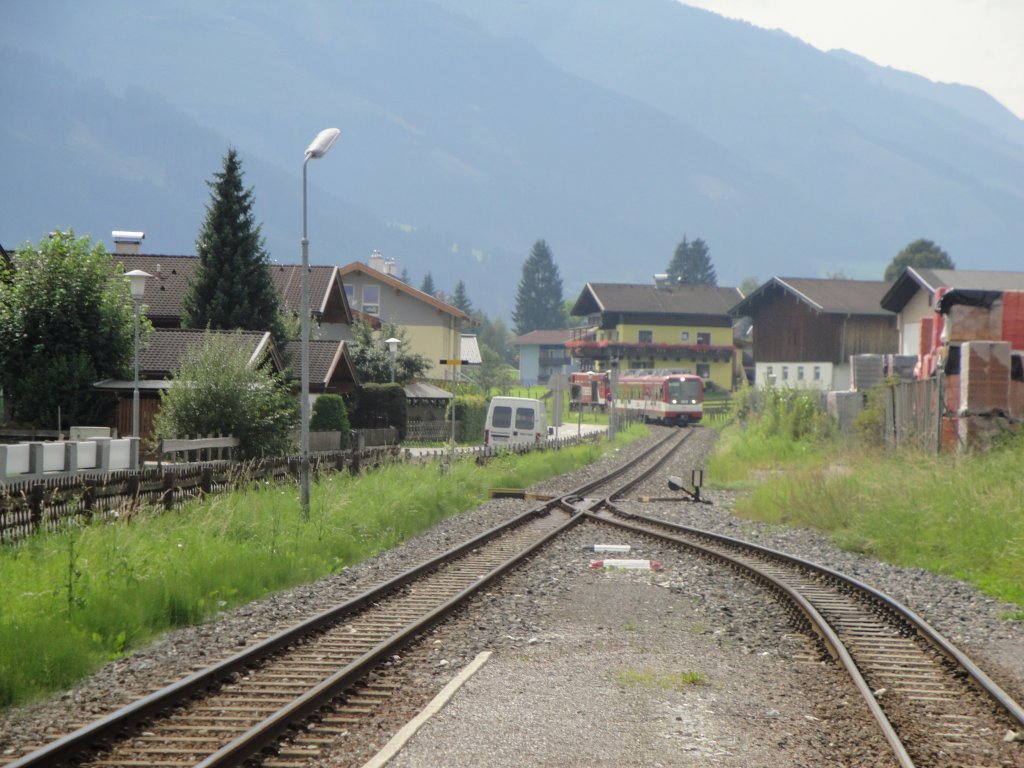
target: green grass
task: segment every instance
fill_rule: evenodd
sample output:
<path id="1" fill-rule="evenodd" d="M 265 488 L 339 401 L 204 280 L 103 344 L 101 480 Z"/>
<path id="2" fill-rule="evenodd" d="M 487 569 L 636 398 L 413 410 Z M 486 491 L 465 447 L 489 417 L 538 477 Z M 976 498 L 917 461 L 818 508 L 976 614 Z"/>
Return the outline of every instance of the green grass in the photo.
<path id="1" fill-rule="evenodd" d="M 1024 439 L 983 453 L 966 456 L 936 456 L 901 450 L 897 455 L 820 437 L 797 439 L 765 434 L 754 424 L 742 429 L 735 423 L 724 430 L 715 456 L 707 463 L 707 482 L 718 487 L 747 488 L 752 491 L 737 503 L 737 514 L 752 520 L 818 529 L 828 534 L 838 546 L 899 565 L 919 568 L 967 581 L 997 599 L 1024 606 L 1024 517 L 1021 513 L 1024 490 Z M 1006 618 L 1019 620 L 1020 614 L 1010 613 Z"/>
<path id="2" fill-rule="evenodd" d="M 637 687 L 647 689 L 680 691 L 690 687 L 706 684 L 706 676 L 702 673 L 689 671 L 685 672 L 661 673 L 648 668 L 643 669 L 619 669 L 614 674 L 614 680 L 616 684 L 625 687 Z"/>
<path id="3" fill-rule="evenodd" d="M 480 505 L 491 487 L 522 487 L 595 461 L 612 447 L 604 441 L 556 451 L 502 456 L 479 468 L 472 460 L 457 462 L 442 475 L 437 464 L 394 465 L 356 477 L 343 473 L 326 475 L 311 488 L 310 520 L 302 521 L 296 487 L 264 485 L 213 497 L 174 513 L 147 512 L 119 521 L 35 536 L 20 545 L 0 549 L 0 707 L 9 707 L 70 686 L 103 663 L 155 639 L 162 631 L 207 620 L 218 612 L 343 569 L 397 545 L 451 515 Z M 619 443 L 637 439 L 646 431 L 638 428 L 619 435 Z"/>

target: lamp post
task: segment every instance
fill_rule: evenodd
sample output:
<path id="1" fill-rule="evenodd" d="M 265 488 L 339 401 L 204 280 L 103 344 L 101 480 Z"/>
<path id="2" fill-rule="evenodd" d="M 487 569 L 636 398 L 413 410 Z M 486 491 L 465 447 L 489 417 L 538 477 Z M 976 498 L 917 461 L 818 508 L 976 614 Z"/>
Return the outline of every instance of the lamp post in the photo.
<path id="1" fill-rule="evenodd" d="M 300 464 L 301 510 L 304 519 L 308 519 L 310 504 L 309 473 L 309 331 L 310 314 L 309 303 L 309 273 L 307 227 L 307 165 L 309 160 L 323 157 L 329 150 L 340 134 L 340 129 L 330 128 L 320 132 L 305 150 L 302 171 L 302 228 L 301 251 L 302 258 L 301 275 L 301 393 L 300 412 L 301 426 L 300 430 L 301 454 Z"/>
<path id="2" fill-rule="evenodd" d="M 397 349 L 400 343 L 400 339 L 393 337 L 385 341 L 390 351 L 391 364 L 390 373 L 391 384 L 395 382 L 395 377 L 396 357 Z"/>
<path id="3" fill-rule="evenodd" d="M 140 398 L 139 389 L 139 358 L 140 336 L 140 305 L 145 291 L 146 281 L 153 275 L 141 270 L 133 270 L 125 274 L 130 282 L 130 289 L 134 307 L 134 375 L 132 421 L 132 437 L 140 438 L 139 425 Z"/>

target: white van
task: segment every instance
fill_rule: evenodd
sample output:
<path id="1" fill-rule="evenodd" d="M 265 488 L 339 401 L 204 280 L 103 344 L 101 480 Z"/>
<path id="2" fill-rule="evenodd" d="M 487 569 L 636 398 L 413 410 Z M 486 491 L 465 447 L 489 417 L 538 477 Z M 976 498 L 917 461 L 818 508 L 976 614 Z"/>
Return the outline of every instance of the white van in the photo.
<path id="1" fill-rule="evenodd" d="M 490 402 L 485 423 L 484 444 L 498 446 L 539 443 L 546 439 L 547 433 L 545 405 L 539 400 L 527 398 L 496 396 Z"/>

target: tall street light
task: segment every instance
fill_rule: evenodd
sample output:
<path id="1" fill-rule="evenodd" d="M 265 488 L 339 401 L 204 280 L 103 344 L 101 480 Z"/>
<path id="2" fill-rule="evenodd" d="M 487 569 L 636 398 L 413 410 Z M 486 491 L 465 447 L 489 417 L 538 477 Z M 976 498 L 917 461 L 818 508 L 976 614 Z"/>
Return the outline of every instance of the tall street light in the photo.
<path id="1" fill-rule="evenodd" d="M 308 519 L 310 506 L 309 467 L 309 338 L 310 329 L 308 241 L 307 234 L 307 165 L 309 160 L 323 157 L 330 149 L 340 134 L 340 129 L 330 128 L 320 132 L 306 149 L 302 169 L 302 231 L 301 248 L 302 256 L 301 279 L 301 400 L 300 407 L 301 429 L 301 457 L 300 464 L 301 510 L 304 519 Z"/>
<path id="2" fill-rule="evenodd" d="M 390 351 L 391 364 L 390 371 L 390 377 L 391 383 L 395 383 L 396 353 L 401 340 L 393 337 L 386 340 L 385 343 L 388 347 Z"/>
<path id="3" fill-rule="evenodd" d="M 130 283 L 130 289 L 134 307 L 134 374 L 132 424 L 132 437 L 140 437 L 139 428 L 140 394 L 139 389 L 139 358 L 140 336 L 140 305 L 145 291 L 146 281 L 153 275 L 141 270 L 133 270 L 125 274 Z"/>

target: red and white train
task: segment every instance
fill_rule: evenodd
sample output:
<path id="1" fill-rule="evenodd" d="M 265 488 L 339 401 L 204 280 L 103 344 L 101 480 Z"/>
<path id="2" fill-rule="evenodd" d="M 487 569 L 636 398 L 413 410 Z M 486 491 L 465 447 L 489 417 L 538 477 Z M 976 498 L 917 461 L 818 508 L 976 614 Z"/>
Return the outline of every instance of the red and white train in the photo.
<path id="1" fill-rule="evenodd" d="M 589 372 L 574 372 L 570 374 L 570 395 L 569 406 L 570 410 L 580 410 L 586 408 L 605 411 L 611 398 L 610 380 L 608 372 L 587 371 Z"/>
<path id="2" fill-rule="evenodd" d="M 624 371 L 618 378 L 614 409 L 641 415 L 644 421 L 683 426 L 699 422 L 703 415 L 704 381 L 699 375 L 665 371 Z"/>

